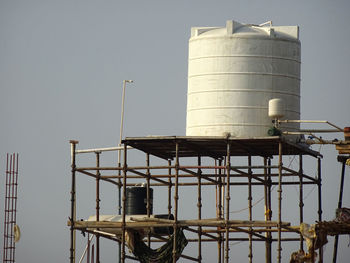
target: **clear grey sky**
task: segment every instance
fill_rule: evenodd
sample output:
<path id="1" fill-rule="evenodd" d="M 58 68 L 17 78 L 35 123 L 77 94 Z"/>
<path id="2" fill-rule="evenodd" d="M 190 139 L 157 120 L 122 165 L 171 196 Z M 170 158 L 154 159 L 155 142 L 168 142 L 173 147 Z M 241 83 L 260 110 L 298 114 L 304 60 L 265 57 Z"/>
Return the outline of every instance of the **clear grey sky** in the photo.
<path id="1" fill-rule="evenodd" d="M 22 230 L 22 238 L 17 245 L 17 262 L 67 262 L 69 258 L 69 230 L 66 224 L 69 215 L 70 167 L 70 156 L 69 139 L 80 140 L 79 148 L 103 147 L 116 146 L 119 136 L 121 89 L 123 79 L 132 79 L 136 82 L 127 91 L 125 136 L 168 135 L 185 135 L 188 42 L 191 26 L 225 26 L 226 20 L 233 19 L 243 23 L 259 24 L 271 19 L 275 25 L 299 25 L 302 55 L 301 107 L 303 119 L 317 119 L 328 120 L 340 126 L 350 126 L 350 89 L 349 85 L 350 65 L 350 1 L 315 0 L 305 1 L 204 1 L 194 0 L 162 1 L 151 0 L 147 1 L 37 0 L 0 0 L 0 172 L 1 176 L 0 209 L 3 210 L 5 160 L 7 152 L 18 152 L 20 165 L 18 212 L 18 223 Z M 325 146 L 320 150 L 325 157 L 323 161 L 324 217 L 332 221 L 337 204 L 340 166 L 336 161 L 337 153 L 332 146 Z M 350 255 L 347 237 L 341 237 L 339 262 L 347 262 Z M 343 205 L 350 207 L 350 179 L 347 175 Z M 116 248 L 111 247 L 104 255 L 103 262 L 113 262 Z M 326 250 L 325 263 L 330 261 L 333 246 L 331 237 Z M 3 212 L 1 216 L 1 239 L 3 235 Z M 204 252 L 212 255 L 217 250 Z"/>

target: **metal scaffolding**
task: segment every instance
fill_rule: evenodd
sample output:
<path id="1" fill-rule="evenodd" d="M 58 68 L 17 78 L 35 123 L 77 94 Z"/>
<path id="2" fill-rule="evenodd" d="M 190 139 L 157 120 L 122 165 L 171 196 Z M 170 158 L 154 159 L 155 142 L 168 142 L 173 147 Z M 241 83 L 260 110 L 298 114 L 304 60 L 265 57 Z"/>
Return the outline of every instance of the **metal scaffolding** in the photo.
<path id="1" fill-rule="evenodd" d="M 176 234 L 179 227 L 192 237 L 187 239 L 190 243 L 197 244 L 198 250 L 191 250 L 192 255 L 181 254 L 182 258 L 196 262 L 205 262 L 202 247 L 204 243 L 212 244 L 216 242 L 217 262 L 233 262 L 230 253 L 230 245 L 234 242 L 248 242 L 249 246 L 248 261 L 253 262 L 254 250 L 253 243 L 258 242 L 265 242 L 265 262 L 282 262 L 282 249 L 285 242 L 297 242 L 299 249 L 303 250 L 303 237 L 299 231 L 299 225 L 304 222 L 304 186 L 315 185 L 318 190 L 317 199 L 318 221 L 322 222 L 321 161 L 322 156 L 308 147 L 291 142 L 280 136 L 257 138 L 197 137 L 173 137 L 152 137 L 126 138 L 123 142 L 123 148 L 112 148 L 77 150 L 78 141 L 71 141 L 72 170 L 71 199 L 71 215 L 68 223 L 71 233 L 70 262 L 75 262 L 76 255 L 75 232 L 79 230 L 96 235 L 96 262 L 99 262 L 99 236 L 114 240 L 121 244 L 120 262 L 136 258 L 126 252 L 126 231 L 134 229 L 160 227 L 172 227 L 174 239 L 172 258 L 172 262 L 176 262 Z M 76 174 L 83 174 L 96 179 L 96 221 L 78 221 L 76 215 Z M 101 180 L 114 184 L 120 193 L 122 222 L 110 222 L 100 221 L 100 189 L 99 184 Z M 134 218 L 132 222 L 127 222 L 125 210 L 126 200 L 126 188 L 141 182 L 145 183 L 147 188 L 147 215 L 143 218 Z M 150 187 L 167 187 L 167 214 L 175 217 L 172 219 L 157 219 L 150 217 Z M 299 220 L 293 225 L 285 220 L 282 193 L 286 186 L 298 186 Z M 178 212 L 185 208 L 178 200 L 182 198 L 179 190 L 189 186 L 196 195 L 197 217 L 181 219 Z M 214 189 L 216 194 L 215 213 L 212 218 L 203 217 L 203 187 Z M 123 162 L 117 165 L 107 166 L 100 166 L 100 155 L 105 151 L 119 151 L 123 151 Z M 248 217 L 243 220 L 232 219 L 232 197 L 243 202 L 248 199 L 247 207 Z M 263 193 L 264 211 L 262 220 L 254 213 L 253 194 L 254 189 L 260 189 Z M 128 154 L 131 149 L 145 153 L 145 165 L 136 166 L 128 165 Z M 77 166 L 77 155 L 84 153 L 96 153 L 96 165 L 85 167 Z M 316 177 L 307 175 L 304 170 L 304 156 L 308 156 L 315 161 Z M 298 161 L 298 168 L 294 169 L 283 164 L 285 156 L 295 156 Z M 164 238 L 149 233 L 145 240 L 149 246 L 156 242 L 164 242 Z M 247 189 L 247 196 L 234 196 L 236 187 Z M 150 164 L 150 157 L 156 157 L 165 164 Z M 118 229 L 121 235 L 109 234 L 107 229 Z M 272 198 L 273 188 L 277 188 L 277 199 Z M 323 260 L 322 249 L 319 249 L 319 263 Z M 277 243 L 274 253 L 272 243 Z M 242 159 L 246 160 L 247 165 L 242 165 Z M 260 263 L 262 255 L 258 254 Z M 272 210 L 276 216 L 272 218 Z"/>
<path id="2" fill-rule="evenodd" d="M 19 238 L 18 233 L 19 230 L 16 224 L 17 204 L 17 197 L 18 175 L 18 154 L 7 154 L 6 171 L 5 194 L 5 202 L 4 225 L 3 252 L 3 262 L 15 262 L 15 243 Z"/>

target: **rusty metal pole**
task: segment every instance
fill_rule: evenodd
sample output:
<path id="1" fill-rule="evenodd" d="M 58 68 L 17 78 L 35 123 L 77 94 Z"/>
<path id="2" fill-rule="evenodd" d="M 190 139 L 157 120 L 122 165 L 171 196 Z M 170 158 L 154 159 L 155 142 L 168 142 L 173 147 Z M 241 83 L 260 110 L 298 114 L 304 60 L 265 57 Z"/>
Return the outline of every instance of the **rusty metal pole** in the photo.
<path id="1" fill-rule="evenodd" d="M 227 142 L 227 151 L 226 170 L 227 177 L 226 188 L 226 217 L 225 228 L 226 232 L 225 245 L 225 262 L 228 263 L 229 263 L 229 224 L 228 226 L 230 216 L 229 218 L 230 199 L 230 171 L 231 167 L 230 156 L 230 144 L 228 140 Z"/>
<path id="2" fill-rule="evenodd" d="M 271 221 L 272 217 L 272 215 L 271 192 L 272 181 L 271 176 L 271 158 L 268 158 L 268 171 L 267 169 L 268 175 L 268 186 L 267 190 L 268 190 L 267 194 L 268 198 L 268 211 L 267 215 L 268 217 L 268 221 Z M 270 232 L 268 234 L 269 240 L 268 238 L 269 246 L 269 252 L 268 250 L 270 262 L 268 263 L 272 262 L 272 236 Z"/>
<path id="3" fill-rule="evenodd" d="M 94 253 L 95 249 L 94 248 L 94 244 L 92 244 L 92 248 L 91 259 L 91 263 L 94 263 Z"/>
<path id="4" fill-rule="evenodd" d="M 100 219 L 100 171 L 101 170 L 97 169 L 96 174 L 96 221 L 99 221 Z M 99 234 L 96 234 L 96 263 L 100 263 L 100 239 Z M 95 152 L 96 156 L 96 167 L 99 168 L 100 166 L 100 156 L 101 152 L 97 152 L 99 151 Z M 99 230 L 98 227 L 97 230 Z"/>
<path id="5" fill-rule="evenodd" d="M 278 246 L 277 251 L 278 253 L 277 258 L 277 262 L 280 263 L 281 263 L 281 254 L 282 250 L 281 241 L 281 230 L 282 214 L 281 209 L 282 211 L 282 170 L 283 166 L 282 159 L 282 143 L 280 140 L 279 145 L 279 150 L 278 169 L 278 191 L 277 189 L 278 195 Z"/>
<path id="6" fill-rule="evenodd" d="M 300 153 L 299 158 L 299 218 L 299 224 L 301 225 L 303 222 L 303 209 L 304 205 L 303 200 L 303 157 Z M 303 250 L 303 237 L 301 233 L 300 235 L 300 250 L 304 251 Z"/>
<path id="7" fill-rule="evenodd" d="M 202 172 L 201 168 L 198 168 L 197 172 L 198 176 L 198 201 L 197 205 L 198 209 L 198 220 L 201 220 L 202 199 L 201 194 L 202 189 L 201 188 L 201 178 Z M 202 233 L 202 227 L 200 226 L 198 226 L 198 262 L 201 262 L 202 258 L 202 248 L 201 250 L 202 243 L 201 245 L 202 239 L 201 241 Z M 201 156 L 198 156 L 198 167 L 201 167 Z"/>
<path id="8" fill-rule="evenodd" d="M 252 162 L 250 154 L 248 157 L 248 201 L 249 217 L 249 221 L 252 221 L 252 170 L 251 168 Z M 248 253 L 249 262 L 252 263 L 253 256 L 252 237 L 252 229 L 250 226 L 249 231 L 249 255 Z"/>
<path id="9" fill-rule="evenodd" d="M 150 156 L 147 152 L 146 157 L 146 164 L 147 168 L 146 172 L 147 178 L 146 177 L 147 185 L 147 190 L 146 188 L 147 194 L 146 192 L 147 199 L 147 203 L 146 207 L 147 211 L 147 217 L 149 218 L 151 214 L 151 210 L 150 195 L 150 160 Z M 151 244 L 151 238 L 150 233 L 148 233 L 147 237 L 147 241 L 149 248 Z"/>
<path id="10" fill-rule="evenodd" d="M 269 201 L 269 192 L 268 190 L 270 186 L 270 184 L 268 176 L 267 162 L 267 158 L 265 156 L 264 158 L 264 192 L 265 212 L 265 221 L 269 221 L 269 214 L 270 210 Z M 271 234 L 268 230 L 265 235 L 266 236 L 265 247 L 265 259 L 266 263 L 271 263 L 271 246 L 270 244 Z M 272 229 L 268 227 L 267 227 L 266 229 Z"/>
<path id="11" fill-rule="evenodd" d="M 168 172 L 169 176 L 168 181 L 169 185 L 168 186 L 168 214 L 169 218 L 170 218 L 172 206 L 171 204 L 171 200 L 172 184 L 172 178 L 171 173 L 172 175 L 171 168 L 171 160 L 168 160 L 168 167 L 169 165 Z"/>
<path id="12" fill-rule="evenodd" d="M 133 80 L 123 80 L 122 97 L 121 108 L 121 112 L 120 127 L 119 142 L 118 146 L 121 147 L 122 143 L 123 132 L 124 126 L 124 111 L 126 83 L 133 83 Z M 121 180 L 120 178 L 121 174 L 121 170 L 118 170 L 118 176 L 119 174 L 118 181 L 118 214 L 121 215 L 121 198 Z M 121 166 L 121 150 L 118 150 L 118 168 L 122 167 Z M 119 254 L 119 263 L 121 262 L 121 244 L 122 243 L 118 242 Z M 124 149 L 124 155 L 125 153 L 125 147 Z"/>
<path id="13" fill-rule="evenodd" d="M 175 210 L 174 208 L 174 213 L 173 238 L 173 252 L 172 250 L 173 263 L 176 263 L 176 245 L 177 231 L 178 211 L 178 198 L 179 200 L 178 191 L 178 186 L 179 166 L 179 144 L 180 143 L 176 142 L 176 151 L 175 170 L 175 185 L 174 202 Z"/>
<path id="14" fill-rule="evenodd" d="M 221 176 L 222 176 L 221 172 L 221 168 L 220 167 L 218 170 L 218 179 L 219 177 L 218 184 L 218 191 L 217 195 L 218 197 L 218 218 L 221 219 L 222 219 L 222 197 L 221 199 L 222 193 L 222 180 Z M 221 232 L 218 231 L 218 263 L 220 263 L 222 262 L 221 258 L 222 260 L 222 236 Z M 219 166 L 221 167 L 222 163 L 222 161 L 220 158 L 219 162 Z M 217 229 L 220 230 L 220 228 Z"/>
<path id="15" fill-rule="evenodd" d="M 318 178 L 317 182 L 318 188 L 318 219 L 320 223 L 322 220 L 322 186 L 321 169 L 321 157 L 319 157 L 317 158 L 318 162 Z M 322 263 L 323 261 L 323 249 L 321 246 L 319 249 L 319 263 Z"/>
<path id="16" fill-rule="evenodd" d="M 70 263 L 75 263 L 76 245 L 76 233 L 74 227 L 75 227 L 74 223 L 76 220 L 76 167 L 76 146 L 78 143 L 78 141 L 72 140 L 70 140 L 71 148 L 71 176 L 72 174 L 71 183 L 71 206 L 70 225 L 71 223 L 70 232 Z"/>
<path id="17" fill-rule="evenodd" d="M 122 189 L 121 175 L 121 171 L 120 152 L 122 150 L 118 150 L 118 181 L 117 179 L 118 186 L 118 215 L 121 215 L 122 210 L 121 201 L 122 198 L 121 193 Z M 118 252 L 119 250 L 118 262 L 121 263 L 121 242 L 118 242 Z"/>
<path id="18" fill-rule="evenodd" d="M 339 155 L 338 157 L 338 161 L 343 163 L 342 164 L 341 177 L 339 191 L 338 208 L 341 208 L 342 206 L 343 193 L 344 183 L 345 171 L 346 159 L 341 159 Z M 333 263 L 336 263 L 337 259 L 338 244 L 339 236 L 337 235 L 335 235 L 334 243 L 333 258 Z"/>
<path id="19" fill-rule="evenodd" d="M 127 167 L 127 146 L 128 145 L 124 144 L 124 155 L 123 174 L 123 187 L 122 206 L 122 240 L 121 245 L 122 251 L 122 255 L 121 259 L 122 263 L 126 262 L 125 261 L 126 255 L 125 250 L 125 246 L 126 222 L 126 187 Z"/>
<path id="20" fill-rule="evenodd" d="M 87 243 L 87 263 L 90 263 L 90 235 L 88 232 Z"/>

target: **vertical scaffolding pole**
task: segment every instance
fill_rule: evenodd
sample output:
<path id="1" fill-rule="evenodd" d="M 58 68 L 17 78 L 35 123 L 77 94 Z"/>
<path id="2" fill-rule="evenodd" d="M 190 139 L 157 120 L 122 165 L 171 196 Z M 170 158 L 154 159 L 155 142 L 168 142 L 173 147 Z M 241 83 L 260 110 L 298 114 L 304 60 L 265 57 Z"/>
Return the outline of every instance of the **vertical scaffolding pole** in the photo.
<path id="1" fill-rule="evenodd" d="M 339 195 L 338 204 L 338 208 L 341 208 L 343 203 L 343 193 L 344 185 L 345 169 L 345 165 L 346 159 L 340 158 L 342 156 L 338 156 L 338 161 L 341 162 L 342 162 L 342 166 L 340 178 Z M 333 263 L 335 263 L 337 262 L 338 246 L 339 236 L 337 235 L 335 235 L 334 240 L 333 259 Z"/>
<path id="2" fill-rule="evenodd" d="M 171 160 L 168 160 L 168 167 L 169 165 L 168 171 L 169 175 L 170 175 L 168 179 L 168 207 L 167 206 L 168 210 L 168 214 L 169 218 L 170 218 L 172 207 L 171 200 L 172 184 L 171 173 L 172 175 L 171 166 Z"/>
<path id="3" fill-rule="evenodd" d="M 342 164 L 341 177 L 339 190 L 338 209 L 342 207 L 343 192 L 344 184 L 345 171 L 346 159 L 342 158 L 340 157 L 342 156 L 338 156 L 338 161 L 343 163 Z M 333 258 L 333 263 L 335 263 L 337 262 L 337 258 L 338 244 L 339 236 L 337 235 L 335 235 L 334 243 Z"/>
<path id="4" fill-rule="evenodd" d="M 7 154 L 6 165 L 6 170 L 5 193 L 5 211 L 4 228 L 3 253 L 3 262 L 15 262 L 15 234 L 14 229 L 16 225 L 17 199 L 18 173 L 18 154 Z"/>
<path id="5" fill-rule="evenodd" d="M 282 249 L 281 242 L 281 227 L 282 217 L 281 213 L 282 207 L 282 170 L 283 166 L 282 159 L 282 143 L 283 142 L 279 141 L 279 150 L 278 169 L 278 191 L 277 189 L 278 195 L 278 236 L 277 261 L 279 263 L 281 263 L 281 253 Z"/>
<path id="6" fill-rule="evenodd" d="M 98 221 L 101 219 L 99 218 L 100 212 L 100 171 L 98 168 L 96 171 L 96 221 Z M 99 234 L 96 234 L 96 263 L 100 263 L 100 239 Z M 95 152 L 96 156 L 96 167 L 99 168 L 100 166 L 100 156 L 101 152 L 97 152 L 99 151 Z M 98 227 L 97 230 L 99 230 Z"/>
<path id="7" fill-rule="evenodd" d="M 76 221 L 76 146 L 78 143 L 78 141 L 72 140 L 70 141 L 71 147 L 71 173 L 72 177 L 71 186 L 71 212 L 70 221 L 71 225 L 70 230 L 70 261 L 71 263 L 75 263 L 76 245 L 76 233 L 74 228 L 75 226 L 74 222 Z"/>
<path id="8" fill-rule="evenodd" d="M 269 161 L 269 165 L 266 157 L 264 157 L 264 184 L 265 182 L 264 189 L 265 209 L 265 221 L 270 221 L 271 204 L 269 200 L 270 200 L 271 189 L 270 168 L 270 158 Z M 265 250 L 266 263 L 271 263 L 271 234 L 268 230 L 266 233 Z M 267 227 L 267 229 L 272 229 L 269 227 Z"/>
<path id="9" fill-rule="evenodd" d="M 120 159 L 121 151 L 119 148 L 118 153 L 118 181 L 117 179 L 118 183 L 118 215 L 121 215 L 121 208 L 122 210 L 121 203 L 121 198 L 122 200 L 121 193 L 122 184 L 121 181 L 121 161 Z M 118 251 L 119 253 L 118 258 L 118 262 L 121 263 L 121 242 L 118 242 Z"/>
<path id="10" fill-rule="evenodd" d="M 92 244 L 92 248 L 91 259 L 91 263 L 94 263 L 94 253 L 95 249 L 94 248 L 94 244 Z"/>
<path id="11" fill-rule="evenodd" d="M 251 168 L 252 164 L 251 155 L 249 155 L 248 158 L 248 201 L 249 217 L 249 221 L 252 221 L 252 170 Z M 252 229 L 250 226 L 249 231 L 249 252 L 248 259 L 249 257 L 249 262 L 252 263 L 253 256 L 252 237 Z"/>
<path id="12" fill-rule="evenodd" d="M 125 261 L 126 256 L 125 249 L 125 242 L 126 226 L 125 228 L 126 222 L 126 214 L 125 216 L 126 210 L 126 187 L 127 167 L 127 147 L 125 143 L 124 145 L 124 155 L 123 174 L 123 187 L 122 206 L 122 240 L 121 244 L 122 252 L 122 257 L 121 259 L 122 263 L 126 262 Z"/>
<path id="13" fill-rule="evenodd" d="M 179 144 L 180 143 L 176 142 L 176 152 L 175 171 L 175 184 L 174 203 L 175 209 L 174 214 L 173 237 L 174 235 L 173 244 L 173 249 L 172 253 L 173 259 L 173 263 L 176 263 L 176 248 L 177 242 L 176 244 L 177 235 L 177 231 L 178 211 L 178 198 L 179 200 L 178 191 L 178 185 L 179 165 Z"/>
<path id="14" fill-rule="evenodd" d="M 150 167 L 149 169 L 150 163 L 150 156 L 147 152 L 146 157 L 146 164 L 147 168 L 146 172 L 147 178 L 146 177 L 147 185 L 147 190 L 146 188 L 147 194 L 146 192 L 147 200 L 146 208 L 147 210 L 147 217 L 149 218 L 151 214 L 150 209 L 151 211 L 150 196 Z M 150 233 L 148 233 L 147 237 L 147 241 L 149 248 L 151 243 L 151 238 Z"/>
<path id="15" fill-rule="evenodd" d="M 198 176 L 197 175 L 198 181 L 198 201 L 197 205 L 198 209 L 198 220 L 201 220 L 202 199 L 201 194 L 202 189 L 201 188 L 201 178 L 202 172 L 200 166 L 201 168 L 201 156 L 198 156 L 198 167 L 199 167 L 197 172 Z M 202 258 L 202 250 L 201 248 L 202 244 L 201 240 L 202 232 L 202 227 L 200 226 L 198 226 L 198 262 L 201 262 Z"/>
<path id="16" fill-rule="evenodd" d="M 7 154 L 6 167 L 6 171 L 5 192 L 5 212 L 4 227 L 4 231 L 3 252 L 3 262 L 5 262 L 9 259 L 10 261 L 11 255 L 12 240 L 10 240 L 11 237 L 9 232 L 10 230 L 9 223 L 10 225 L 10 203 L 11 189 L 10 184 L 11 186 L 11 175 L 12 175 L 10 171 L 12 166 L 12 156 L 10 156 L 10 161 L 9 158 L 9 154 Z"/>
<path id="17" fill-rule="evenodd" d="M 229 263 L 229 224 L 228 226 L 229 218 L 230 198 L 230 171 L 231 167 L 230 156 L 230 144 L 228 140 L 227 143 L 227 150 L 226 169 L 227 180 L 226 185 L 226 217 L 225 228 L 226 232 L 225 245 L 225 262 L 228 263 Z"/>
<path id="18" fill-rule="evenodd" d="M 321 157 L 317 157 L 318 165 L 318 178 L 317 182 L 318 188 L 318 219 L 320 223 L 322 220 L 322 191 L 321 193 L 322 187 L 321 169 Z M 319 263 L 322 263 L 323 261 L 323 250 L 322 245 L 319 249 Z"/>
<path id="19" fill-rule="evenodd" d="M 300 153 L 299 158 L 299 224 L 303 223 L 303 209 L 304 205 L 303 200 L 303 157 Z M 303 251 L 303 237 L 301 233 L 300 236 L 300 250 Z"/>
<path id="20" fill-rule="evenodd" d="M 218 204 L 218 218 L 221 219 L 222 219 L 223 215 L 222 214 L 222 187 L 223 187 L 222 183 L 222 179 L 221 168 L 219 168 L 218 171 L 218 190 L 217 194 Z M 218 263 L 221 263 L 222 261 L 222 235 L 220 231 L 218 231 Z M 222 161 L 220 158 L 219 163 L 219 167 L 223 166 L 222 165 Z M 220 226 L 219 228 L 218 226 L 217 230 L 221 230 Z M 216 165 L 216 160 L 215 163 Z"/>
<path id="21" fill-rule="evenodd" d="M 86 249 L 87 253 L 87 263 L 90 263 L 90 242 L 91 242 L 90 238 L 90 234 L 88 232 L 87 245 L 87 251 Z"/>

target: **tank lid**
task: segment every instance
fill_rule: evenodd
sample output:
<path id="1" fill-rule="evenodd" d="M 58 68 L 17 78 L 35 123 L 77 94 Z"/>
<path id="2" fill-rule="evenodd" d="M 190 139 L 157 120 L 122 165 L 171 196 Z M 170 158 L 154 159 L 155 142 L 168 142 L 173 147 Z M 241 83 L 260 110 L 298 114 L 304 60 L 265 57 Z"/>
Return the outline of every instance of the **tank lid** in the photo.
<path id="1" fill-rule="evenodd" d="M 226 23 L 226 27 L 191 27 L 191 37 L 218 36 L 228 35 L 243 36 L 255 35 L 267 36 L 271 37 L 292 39 L 295 40 L 299 40 L 299 26 L 273 26 L 271 21 L 266 22 L 259 25 L 251 24 L 243 24 L 233 20 L 228 20 Z"/>

